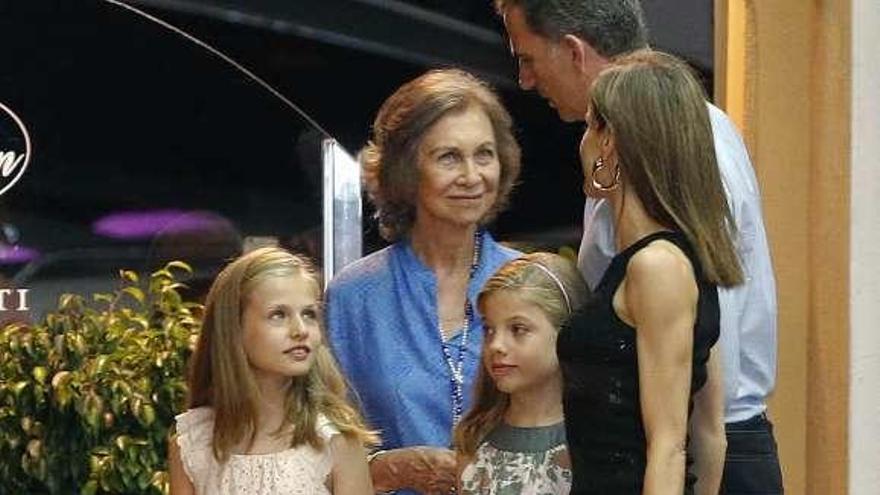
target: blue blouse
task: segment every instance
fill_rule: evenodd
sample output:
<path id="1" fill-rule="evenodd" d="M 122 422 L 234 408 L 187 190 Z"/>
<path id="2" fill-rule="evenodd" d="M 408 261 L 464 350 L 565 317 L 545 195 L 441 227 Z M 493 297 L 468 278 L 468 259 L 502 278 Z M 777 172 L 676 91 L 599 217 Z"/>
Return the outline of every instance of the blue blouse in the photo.
<path id="1" fill-rule="evenodd" d="M 363 411 L 369 424 L 381 432 L 384 449 L 421 445 L 448 447 L 451 443 L 452 415 L 451 374 L 442 351 L 438 320 L 436 279 L 433 272 L 418 259 L 409 242 L 404 240 L 363 258 L 343 269 L 330 283 L 326 294 L 328 339 L 343 370 L 358 396 Z M 484 283 L 506 262 L 519 256 L 519 252 L 496 243 L 488 232 L 483 232 L 483 242 L 477 269 L 469 284 L 467 296 L 476 309 L 476 298 Z M 471 406 L 474 383 L 479 366 L 483 336 L 481 319 L 474 310 L 464 360 L 464 412 Z M 448 340 L 453 357 L 457 361 L 462 331 Z"/>

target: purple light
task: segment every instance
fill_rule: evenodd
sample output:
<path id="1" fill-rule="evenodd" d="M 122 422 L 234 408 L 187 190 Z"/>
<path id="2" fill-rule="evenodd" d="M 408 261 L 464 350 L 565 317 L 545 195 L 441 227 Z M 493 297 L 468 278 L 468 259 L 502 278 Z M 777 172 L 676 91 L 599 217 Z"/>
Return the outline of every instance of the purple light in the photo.
<path id="1" fill-rule="evenodd" d="M 229 225 L 229 221 L 215 213 L 206 211 L 185 211 L 169 209 L 165 210 L 131 211 L 110 214 L 97 220 L 93 224 L 92 229 L 96 234 L 117 239 L 131 240 L 152 238 L 159 234 L 179 234 L 184 233 L 207 232 L 214 230 L 219 226 Z"/>
<path id="2" fill-rule="evenodd" d="M 0 264 L 20 264 L 29 262 L 39 257 L 40 255 L 39 251 L 34 249 L 16 245 L 12 246 L 0 244 Z"/>

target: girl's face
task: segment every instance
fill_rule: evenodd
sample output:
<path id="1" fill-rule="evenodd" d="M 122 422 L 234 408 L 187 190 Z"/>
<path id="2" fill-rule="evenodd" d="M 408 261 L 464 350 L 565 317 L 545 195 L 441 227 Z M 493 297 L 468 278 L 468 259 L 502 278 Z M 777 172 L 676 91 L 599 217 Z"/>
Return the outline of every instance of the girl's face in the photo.
<path id="1" fill-rule="evenodd" d="M 483 355 L 483 364 L 499 390 L 505 393 L 514 394 L 551 385 L 560 375 L 559 365 L 556 353 L 557 330 L 547 317 L 543 310 L 515 290 L 499 290 L 486 295 L 481 306 L 485 332 Z"/>
<path id="2" fill-rule="evenodd" d="M 323 343 L 320 325 L 320 305 L 313 281 L 298 274 L 293 275 L 269 276 L 257 284 L 247 295 L 242 316 L 243 344 L 250 366 L 258 380 L 266 379 L 285 382 L 291 378 L 307 374 L 313 364 L 317 349 Z"/>

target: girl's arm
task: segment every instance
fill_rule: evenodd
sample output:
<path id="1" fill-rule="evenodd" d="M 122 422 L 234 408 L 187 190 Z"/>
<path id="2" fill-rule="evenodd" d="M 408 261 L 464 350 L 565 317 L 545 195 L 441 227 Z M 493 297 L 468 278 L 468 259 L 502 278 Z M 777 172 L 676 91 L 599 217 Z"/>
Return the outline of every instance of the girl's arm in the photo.
<path id="1" fill-rule="evenodd" d="M 726 438 L 724 420 L 724 404 L 723 383 L 720 351 L 716 348 L 710 355 L 707 367 L 708 377 L 706 384 L 694 397 L 694 407 L 690 423 L 690 428 L 692 451 L 695 458 L 694 473 L 697 477 L 696 488 L 696 495 L 717 495 L 719 491 L 723 472 L 726 448 Z"/>
<path id="2" fill-rule="evenodd" d="M 345 435 L 339 434 L 333 436 L 330 441 L 330 447 L 333 459 L 332 480 L 332 491 L 334 495 L 373 495 L 373 488 L 365 450 L 358 439 L 346 437 Z"/>
<path id="3" fill-rule="evenodd" d="M 177 442 L 177 435 L 172 435 L 168 442 L 168 460 L 170 484 L 170 491 L 171 495 L 195 495 L 195 489 L 189 477 L 186 473 L 181 459 L 179 446 Z"/>
<path id="4" fill-rule="evenodd" d="M 629 318 L 637 330 L 637 351 L 642 419 L 647 441 L 647 461 L 642 495 L 679 495 L 683 492 L 686 466 L 686 441 L 695 312 L 698 292 L 690 263 L 682 253 L 664 243 L 656 243 L 641 250 L 630 259 L 622 289 L 624 319 Z"/>

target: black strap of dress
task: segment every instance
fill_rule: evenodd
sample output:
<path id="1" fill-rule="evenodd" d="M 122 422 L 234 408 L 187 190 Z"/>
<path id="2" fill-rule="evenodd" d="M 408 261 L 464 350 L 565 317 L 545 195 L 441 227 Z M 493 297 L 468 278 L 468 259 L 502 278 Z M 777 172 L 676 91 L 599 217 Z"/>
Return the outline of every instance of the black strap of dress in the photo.
<path id="1" fill-rule="evenodd" d="M 610 282 L 612 290 L 618 285 L 625 275 L 627 266 L 630 258 L 647 245 L 659 239 L 668 240 L 680 248 L 689 259 L 695 270 L 697 270 L 699 265 L 694 263 L 694 254 L 683 233 L 676 231 L 662 230 L 647 235 L 636 241 L 618 254 L 604 276 L 600 286 L 607 286 Z"/>

